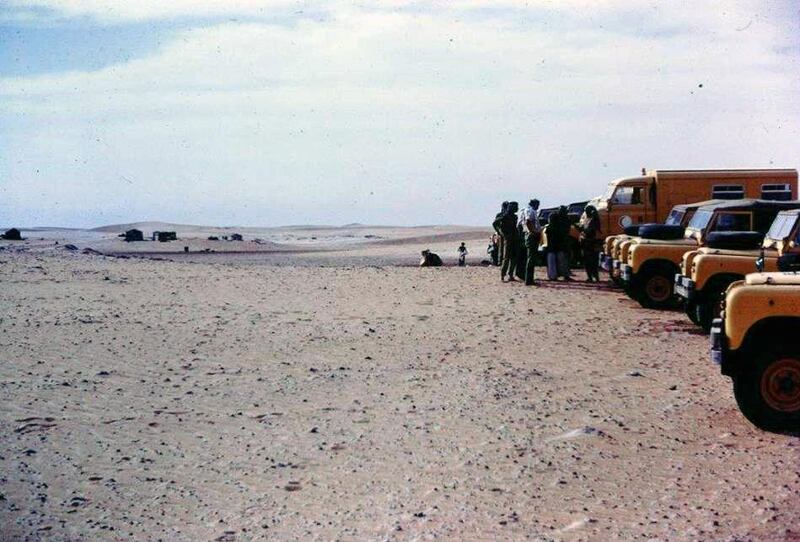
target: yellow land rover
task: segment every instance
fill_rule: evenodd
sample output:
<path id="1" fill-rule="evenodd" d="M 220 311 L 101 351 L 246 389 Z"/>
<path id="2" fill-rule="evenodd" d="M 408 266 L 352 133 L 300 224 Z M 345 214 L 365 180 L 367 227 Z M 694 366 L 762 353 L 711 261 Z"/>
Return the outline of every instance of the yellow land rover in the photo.
<path id="1" fill-rule="evenodd" d="M 720 366 L 722 374 L 732 377 L 735 400 L 744 416 L 756 426 L 771 431 L 800 431 L 800 342 L 797 337 L 800 326 L 800 274 L 796 271 L 751 274 L 731 285 L 726 292 L 721 318 L 715 319 L 711 331 L 712 360 Z M 800 270 L 797 255 L 783 256 L 794 260 L 781 268 Z"/>
<path id="2" fill-rule="evenodd" d="M 800 252 L 800 204 L 794 203 L 795 209 L 782 211 L 777 214 L 762 243 L 755 232 L 743 233 L 709 234 L 707 246 L 684 254 L 680 273 L 675 278 L 675 292 L 684 302 L 684 308 L 688 317 L 708 332 L 713 321 L 719 314 L 722 297 L 730 284 L 757 270 L 770 272 L 777 271 L 778 259 L 781 255 Z M 760 219 L 765 219 L 769 215 L 759 215 Z"/>
<path id="3" fill-rule="evenodd" d="M 629 249 L 626 262 L 621 264 L 621 273 L 626 292 L 646 308 L 665 308 L 674 305 L 674 292 L 675 276 L 680 270 L 679 266 L 685 253 L 705 245 L 707 233 L 718 231 L 758 231 L 763 235 L 779 211 L 788 208 L 797 207 L 797 202 L 745 199 L 739 199 L 698 208 L 688 225 L 683 238 L 642 239 Z"/>
<path id="4" fill-rule="evenodd" d="M 622 262 L 626 261 L 627 250 L 641 238 L 640 233 L 642 226 L 653 226 L 657 224 L 642 224 L 627 227 L 624 234 L 606 237 L 604 244 L 604 251 L 600 255 L 600 267 L 609 273 L 610 280 L 615 283 L 621 285 L 620 267 Z M 674 228 L 681 227 L 681 236 L 684 232 L 686 227 L 696 211 L 700 207 L 724 202 L 722 200 L 710 200 L 701 202 L 674 206 L 663 225 Z M 645 231 L 652 232 L 654 228 L 649 228 Z M 663 228 L 656 228 L 656 230 L 663 230 Z"/>

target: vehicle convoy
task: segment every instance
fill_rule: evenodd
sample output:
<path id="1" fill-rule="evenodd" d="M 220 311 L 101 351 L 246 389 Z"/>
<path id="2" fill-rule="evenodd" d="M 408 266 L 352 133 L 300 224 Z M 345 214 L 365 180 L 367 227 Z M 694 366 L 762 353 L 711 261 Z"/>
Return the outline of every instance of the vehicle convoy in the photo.
<path id="1" fill-rule="evenodd" d="M 726 169 L 722 170 L 643 170 L 641 176 L 618 179 L 610 183 L 604 195 L 588 202 L 598 210 L 601 221 L 602 232 L 606 235 L 622 234 L 626 227 L 638 224 L 665 222 L 675 205 L 690 203 L 712 199 L 733 199 L 756 198 L 771 200 L 797 200 L 798 188 L 798 174 L 796 169 Z"/>
<path id="2" fill-rule="evenodd" d="M 626 261 L 620 265 L 621 276 L 627 293 L 645 307 L 654 308 L 664 308 L 673 304 L 675 279 L 684 254 L 705 245 L 709 232 L 747 232 L 756 231 L 763 236 L 779 211 L 800 208 L 800 201 L 773 201 L 746 199 L 713 204 L 698 208 L 686 228 L 683 237 L 670 237 L 669 229 L 658 239 L 640 239 L 628 249 Z M 734 239 L 740 234 L 733 234 Z"/>
<path id="3" fill-rule="evenodd" d="M 746 234 L 726 239 L 720 239 L 722 246 L 710 234 L 707 246 L 684 254 L 680 273 L 675 278 L 675 292 L 684 302 L 684 309 L 691 320 L 701 326 L 707 333 L 710 329 L 713 319 L 719 316 L 722 298 L 729 285 L 756 271 L 757 263 L 760 271 L 774 272 L 778 270 L 778 260 L 781 256 L 800 253 L 800 208 L 778 213 L 760 246 L 753 246 L 754 237 Z"/>
<path id="4" fill-rule="evenodd" d="M 686 227 L 698 208 L 723 202 L 726 200 L 709 200 L 690 204 L 675 205 L 663 225 L 651 224 L 636 225 L 627 227 L 624 233 L 614 236 L 610 236 L 605 239 L 603 251 L 600 255 L 600 267 L 608 271 L 612 281 L 617 283 L 621 282 L 620 266 L 627 256 L 627 250 L 641 238 L 640 232 L 646 225 L 645 234 L 650 235 L 662 233 L 666 229 L 674 229 L 678 228 L 682 236 Z M 666 228 L 652 228 L 648 226 L 666 226 Z"/>
<path id="5" fill-rule="evenodd" d="M 763 429 L 775 431 L 800 431 L 800 342 L 796 339 L 800 327 L 800 275 L 797 254 L 781 256 L 781 269 L 794 269 L 794 271 L 748 274 L 744 280 L 733 283 L 726 292 L 723 310 L 719 319 L 715 319 L 711 331 L 711 353 L 713 361 L 719 364 L 722 374 L 732 378 L 735 399 L 743 415 L 755 425 Z"/>

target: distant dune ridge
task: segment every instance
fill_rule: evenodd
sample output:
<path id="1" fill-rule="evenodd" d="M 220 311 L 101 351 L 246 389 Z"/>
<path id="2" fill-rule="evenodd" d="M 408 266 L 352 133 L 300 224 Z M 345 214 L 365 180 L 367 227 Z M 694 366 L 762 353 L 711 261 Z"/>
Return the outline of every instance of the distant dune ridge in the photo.
<path id="1" fill-rule="evenodd" d="M 195 259 L 204 261 L 214 256 L 228 255 L 251 259 L 277 261 L 291 265 L 344 265 L 353 262 L 371 265 L 416 265 L 422 249 L 431 249 L 444 257 L 446 264 L 455 262 L 457 246 L 462 242 L 466 242 L 471 255 L 468 260 L 477 263 L 486 258 L 486 242 L 491 232 L 489 227 L 449 225 L 433 225 L 405 227 L 384 225 L 380 226 L 352 223 L 341 226 L 319 225 L 295 225 L 272 227 L 217 226 L 173 223 L 161 221 L 140 221 L 127 223 L 105 225 L 89 229 L 47 228 L 21 228 L 28 238 L 28 250 L 61 250 L 65 244 L 74 245 L 81 250 L 90 249 L 109 255 L 134 255 L 146 257 L 158 256 L 173 259 Z M 175 231 L 178 241 L 166 242 L 154 242 L 150 240 L 154 231 Z M 145 241 L 126 242 L 119 234 L 132 229 L 143 231 Z M 243 241 L 226 241 L 234 232 L 243 235 Z M 286 258 L 290 252 L 294 260 L 290 263 Z"/>

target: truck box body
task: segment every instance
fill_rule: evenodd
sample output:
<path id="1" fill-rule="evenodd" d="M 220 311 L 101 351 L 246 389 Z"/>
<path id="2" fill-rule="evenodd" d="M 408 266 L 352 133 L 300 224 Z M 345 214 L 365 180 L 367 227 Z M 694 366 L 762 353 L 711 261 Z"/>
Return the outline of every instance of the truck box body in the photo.
<path id="1" fill-rule="evenodd" d="M 661 223 L 665 221 L 673 207 L 677 205 L 712 199 L 738 199 L 749 198 L 787 201 L 798 199 L 798 174 L 796 169 L 729 169 L 725 170 L 653 170 L 645 172 L 642 176 L 618 179 L 610 183 L 605 195 L 590 201 L 599 211 L 604 235 L 615 235 L 623 232 L 626 226 L 643 223 Z"/>

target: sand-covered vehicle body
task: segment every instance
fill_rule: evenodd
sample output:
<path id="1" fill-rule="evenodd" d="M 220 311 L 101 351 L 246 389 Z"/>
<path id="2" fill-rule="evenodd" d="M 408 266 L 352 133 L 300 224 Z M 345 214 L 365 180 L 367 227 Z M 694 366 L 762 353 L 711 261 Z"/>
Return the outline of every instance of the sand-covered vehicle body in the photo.
<path id="1" fill-rule="evenodd" d="M 735 398 L 742 413 L 756 426 L 769 430 L 800 431 L 800 342 L 797 337 L 800 326 L 800 272 L 750 273 L 744 280 L 733 283 L 726 292 L 721 317 L 714 320 L 711 330 L 711 353 L 713 361 L 718 364 L 722 373 L 732 378 Z"/>
<path id="2" fill-rule="evenodd" d="M 712 232 L 731 232 L 754 231 L 765 234 L 778 212 L 782 210 L 797 208 L 797 202 L 745 199 L 712 204 L 698 208 L 685 230 L 684 236 L 679 239 L 643 239 L 629 248 L 626 261 L 620 265 L 621 277 L 628 293 L 645 307 L 654 308 L 663 308 L 673 304 L 675 277 L 680 271 L 680 265 L 686 252 L 705 245 L 707 235 Z"/>
<path id="3" fill-rule="evenodd" d="M 759 246 L 752 246 L 752 241 L 743 236 L 740 246 L 723 247 L 717 246 L 710 242 L 708 246 L 685 253 L 682 260 L 680 273 L 675 278 L 675 292 L 683 300 L 685 312 L 690 319 L 708 331 L 714 318 L 718 316 L 722 297 L 730 284 L 757 270 L 768 272 L 778 271 L 778 259 L 783 255 L 800 253 L 800 208 L 780 211 L 775 218 Z"/>

